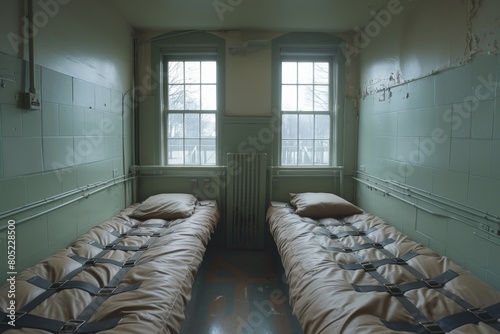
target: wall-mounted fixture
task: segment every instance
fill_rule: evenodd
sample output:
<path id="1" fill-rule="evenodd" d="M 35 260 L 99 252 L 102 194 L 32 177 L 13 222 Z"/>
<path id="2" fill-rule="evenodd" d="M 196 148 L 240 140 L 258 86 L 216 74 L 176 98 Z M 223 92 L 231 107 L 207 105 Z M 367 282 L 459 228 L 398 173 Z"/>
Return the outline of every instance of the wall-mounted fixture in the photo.
<path id="1" fill-rule="evenodd" d="M 11 76 L 0 74 L 0 86 L 1 88 L 5 88 L 6 87 L 6 83 L 4 82 L 11 82 L 15 84 L 16 83 L 15 78 L 14 76 Z"/>

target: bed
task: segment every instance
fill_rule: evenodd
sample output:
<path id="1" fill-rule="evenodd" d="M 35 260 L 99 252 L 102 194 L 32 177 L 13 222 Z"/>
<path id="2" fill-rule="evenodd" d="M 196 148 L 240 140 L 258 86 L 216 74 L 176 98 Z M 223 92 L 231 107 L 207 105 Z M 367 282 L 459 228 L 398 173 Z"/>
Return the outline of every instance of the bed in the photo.
<path id="1" fill-rule="evenodd" d="M 459 333 L 468 334 L 500 333 L 500 293 L 448 259 L 413 241 L 377 217 L 366 212 L 337 196 L 326 193 L 300 193 L 290 195 L 290 203 L 272 202 L 267 212 L 267 221 L 282 261 L 289 286 L 290 303 L 305 333 L 311 334 L 370 333 Z"/>
<path id="2" fill-rule="evenodd" d="M 150 197 L 140 204 L 135 204 L 81 236 L 72 245 L 19 274 L 15 281 L 15 299 L 9 297 L 9 283 L 0 290 L 0 332 L 11 333 L 101 333 L 112 334 L 177 333 L 184 318 L 184 309 L 189 300 L 194 276 L 201 262 L 209 240 L 219 220 L 219 210 L 215 201 L 198 201 L 191 194 L 160 194 Z M 15 300 L 15 311 L 10 306 L 11 300 Z"/>

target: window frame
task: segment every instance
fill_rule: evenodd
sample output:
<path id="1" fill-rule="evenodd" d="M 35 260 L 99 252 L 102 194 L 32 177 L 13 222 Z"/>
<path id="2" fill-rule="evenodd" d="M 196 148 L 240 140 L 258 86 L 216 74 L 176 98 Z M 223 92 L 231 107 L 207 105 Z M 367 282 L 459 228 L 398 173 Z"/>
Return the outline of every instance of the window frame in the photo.
<path id="1" fill-rule="evenodd" d="M 163 133 L 163 139 L 164 147 L 163 154 L 164 164 L 170 166 L 194 166 L 201 167 L 205 166 L 210 167 L 217 166 L 218 160 L 218 148 L 217 143 L 218 137 L 218 118 L 219 102 L 217 98 L 220 89 L 218 80 L 216 80 L 216 110 L 192 109 L 185 109 L 181 110 L 173 109 L 169 109 L 169 103 L 168 99 L 169 93 L 169 87 L 168 83 L 163 85 L 162 121 L 164 130 Z M 168 162 L 169 158 L 169 153 L 168 149 L 170 140 L 168 132 L 169 125 L 168 120 L 169 114 L 182 114 L 184 119 L 187 114 L 206 114 L 215 115 L 215 160 L 213 164 L 201 164 L 201 156 L 199 163 L 194 164 L 186 163 L 185 154 L 183 157 L 183 164 L 172 164 Z M 185 62 L 194 61 L 216 61 L 216 71 L 218 71 L 219 64 L 217 62 L 217 58 L 215 53 L 194 50 L 192 51 L 187 51 L 179 52 L 176 50 L 165 50 L 162 59 L 164 74 L 163 73 L 164 82 L 168 82 L 168 62 L 173 61 Z M 201 132 L 198 138 L 188 138 L 185 133 L 182 138 L 183 144 L 183 150 L 185 153 L 186 140 L 193 139 L 202 140 Z M 183 82 L 184 86 L 187 83 Z"/>
<path id="2" fill-rule="evenodd" d="M 334 108 L 336 96 L 336 83 L 334 79 L 336 76 L 335 57 L 326 50 L 321 50 L 304 47 L 305 48 L 295 48 L 291 49 L 283 48 L 280 53 L 278 80 L 279 80 L 279 106 L 280 116 L 279 149 L 278 153 L 279 161 L 279 166 L 284 167 L 312 168 L 319 167 L 327 167 L 332 166 L 335 159 L 335 125 Z M 328 140 L 329 144 L 329 155 L 327 164 L 315 164 L 314 159 L 312 164 L 300 164 L 298 156 L 295 164 L 283 164 L 283 130 L 282 125 L 283 115 L 287 114 L 298 115 L 326 115 L 330 116 L 329 132 L 330 134 L 329 138 L 323 140 Z M 329 64 L 328 83 L 328 109 L 324 111 L 320 111 L 310 110 L 306 111 L 298 110 L 283 110 L 282 105 L 283 89 L 282 74 L 283 62 L 293 62 L 297 63 L 306 62 L 313 62 L 311 63 L 321 62 Z M 300 149 L 300 142 L 299 133 L 297 129 L 297 149 Z M 301 85 L 298 81 L 294 86 L 298 87 Z M 316 139 L 313 138 L 313 152 Z"/>
<path id="3" fill-rule="evenodd" d="M 154 122 L 154 126 L 151 130 L 151 134 L 146 136 L 145 140 L 152 140 L 159 145 L 153 145 L 154 155 L 148 159 L 148 163 L 157 165 L 187 168 L 195 167 L 200 168 L 212 168 L 220 165 L 222 160 L 221 133 L 221 124 L 225 109 L 224 101 L 225 97 L 225 52 L 226 46 L 225 39 L 207 32 L 197 31 L 191 31 L 189 32 L 170 32 L 154 38 L 151 42 L 151 69 L 146 69 L 148 73 L 147 77 L 142 80 L 145 91 L 150 91 L 152 96 L 151 99 L 146 96 L 143 103 L 154 103 L 155 114 L 151 116 Z M 217 65 L 217 74 L 216 101 L 217 105 L 216 118 L 215 165 L 187 164 L 182 165 L 176 164 L 168 164 L 168 159 L 167 148 L 165 140 L 167 134 L 165 110 L 165 99 L 164 95 L 166 82 L 164 73 L 164 56 L 168 54 L 178 56 L 191 56 L 195 54 L 198 56 L 205 56 L 209 55 L 215 58 Z"/>

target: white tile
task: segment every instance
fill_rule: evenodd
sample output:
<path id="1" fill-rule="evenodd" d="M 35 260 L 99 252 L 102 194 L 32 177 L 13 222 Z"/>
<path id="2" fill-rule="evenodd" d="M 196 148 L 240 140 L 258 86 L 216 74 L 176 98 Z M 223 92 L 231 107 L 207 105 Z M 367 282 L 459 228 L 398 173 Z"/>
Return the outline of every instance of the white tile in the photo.
<path id="1" fill-rule="evenodd" d="M 42 142 L 42 138 L 11 137 L 5 137 L 3 140 L 3 152 L 4 174 L 5 177 L 16 176 L 39 172 L 43 172 Z"/>
<path id="2" fill-rule="evenodd" d="M 95 93 L 94 86 L 92 83 L 79 79 L 73 77 L 73 105 L 87 109 L 95 109 Z"/>
<path id="3" fill-rule="evenodd" d="M 71 77 L 49 69 L 43 68 L 42 71 L 42 102 L 49 102 L 61 104 L 72 105 L 73 101 L 73 92 L 72 79 Z"/>
<path id="4" fill-rule="evenodd" d="M 43 136 L 59 136 L 59 112 L 58 105 L 54 103 L 44 102 L 42 104 L 42 118 Z"/>
<path id="5" fill-rule="evenodd" d="M 12 137 L 18 137 L 22 136 L 22 110 L 17 108 L 15 105 L 6 104 L 2 104 L 0 112 L 1 112 L 1 118 L 2 136 L 7 137 L 7 136 Z"/>

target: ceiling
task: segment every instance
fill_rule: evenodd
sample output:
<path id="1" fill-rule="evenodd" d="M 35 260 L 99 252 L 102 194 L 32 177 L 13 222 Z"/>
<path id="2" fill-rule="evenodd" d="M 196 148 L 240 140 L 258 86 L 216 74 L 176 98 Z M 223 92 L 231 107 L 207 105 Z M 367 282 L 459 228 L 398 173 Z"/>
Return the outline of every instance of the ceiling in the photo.
<path id="1" fill-rule="evenodd" d="M 348 31 L 356 27 L 362 27 L 374 18 L 370 12 L 386 8 L 388 0 L 140 0 L 100 0 L 107 3 L 130 23 L 138 31 L 159 30 L 187 30 L 191 29 L 208 30 L 256 30 L 279 31 L 319 31 L 342 32 Z"/>

